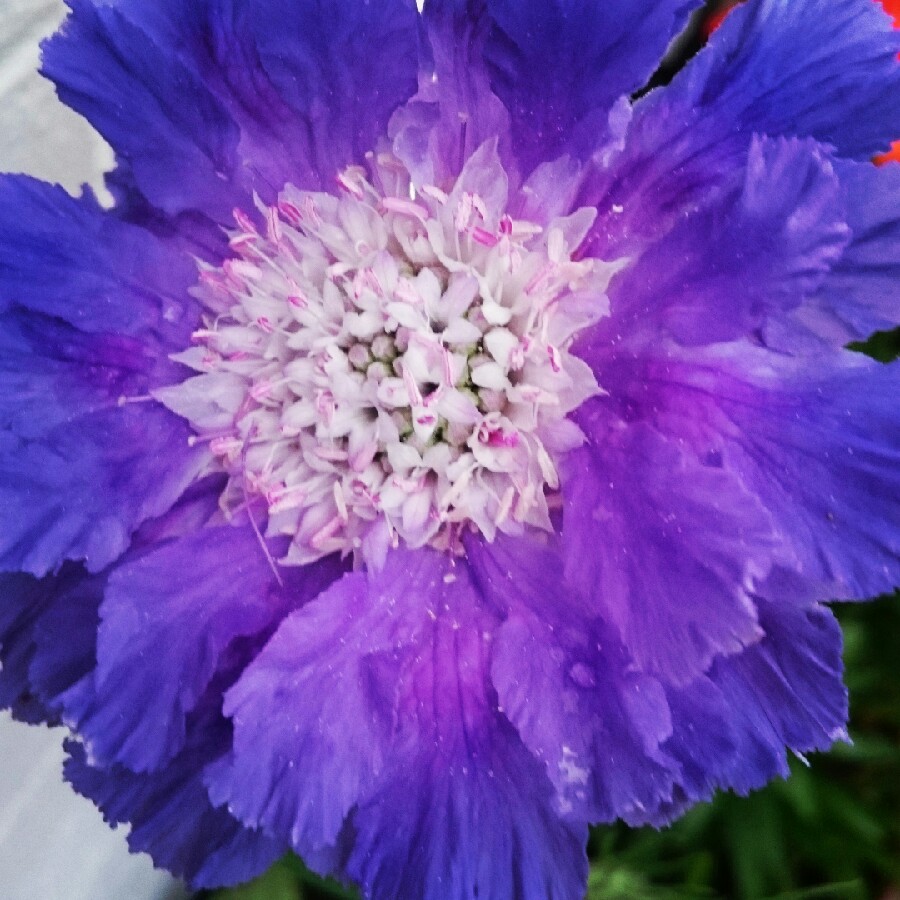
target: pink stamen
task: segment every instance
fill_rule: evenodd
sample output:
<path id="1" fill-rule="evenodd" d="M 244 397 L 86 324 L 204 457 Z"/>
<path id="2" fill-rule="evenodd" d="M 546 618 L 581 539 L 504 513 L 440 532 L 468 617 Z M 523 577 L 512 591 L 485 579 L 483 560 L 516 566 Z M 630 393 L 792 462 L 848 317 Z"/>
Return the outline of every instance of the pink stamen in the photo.
<path id="1" fill-rule="evenodd" d="M 315 455 L 321 459 L 328 462 L 344 462 L 348 460 L 348 452 L 339 448 L 325 445 L 321 445 L 314 450 Z"/>
<path id="2" fill-rule="evenodd" d="M 277 207 L 272 207 L 268 209 L 267 220 L 267 230 L 269 239 L 276 245 L 280 243 L 282 236 L 282 230 Z"/>
<path id="3" fill-rule="evenodd" d="M 328 424 L 330 425 L 333 419 L 335 411 L 335 407 L 334 398 L 330 391 L 322 391 L 317 394 L 315 401 L 315 407 L 318 413 L 323 416 Z"/>
<path id="4" fill-rule="evenodd" d="M 516 490 L 513 485 L 509 485 L 502 498 L 494 521 L 497 526 L 501 525 L 508 517 L 512 509 L 516 494 Z"/>
<path id="5" fill-rule="evenodd" d="M 479 226 L 475 226 L 471 231 L 472 238 L 478 243 L 489 248 L 496 246 L 499 242 L 499 238 L 485 229 Z"/>
<path id="6" fill-rule="evenodd" d="M 436 186 L 432 185 L 424 185 L 420 190 L 423 195 L 426 196 L 442 205 L 448 201 L 448 194 Z"/>
<path id="7" fill-rule="evenodd" d="M 241 452 L 243 445 L 241 440 L 232 436 L 227 437 L 219 437 L 215 438 L 210 441 L 210 450 L 216 456 L 225 457 L 231 459 L 236 458 Z"/>
<path id="8" fill-rule="evenodd" d="M 254 264 L 241 259 L 228 259 L 223 265 L 223 269 L 227 275 L 234 279 L 250 281 L 258 281 L 262 278 L 262 274 L 259 268 Z"/>
<path id="9" fill-rule="evenodd" d="M 411 405 L 416 406 L 421 406 L 423 401 L 422 395 L 416 382 L 408 368 L 404 365 L 402 371 L 402 375 L 404 383 Z"/>
<path id="10" fill-rule="evenodd" d="M 349 514 L 341 483 L 336 481 L 333 486 L 333 495 L 339 518 L 344 525 L 348 524 L 349 518 Z"/>
<path id="11" fill-rule="evenodd" d="M 495 448 L 501 447 L 506 448 L 514 448 L 518 446 L 520 439 L 519 434 L 515 431 L 506 431 L 500 427 L 494 426 L 484 422 L 479 428 L 478 435 L 479 441 L 483 444 L 490 447 Z"/>
<path id="12" fill-rule="evenodd" d="M 340 516 L 335 516 L 324 526 L 311 537 L 309 542 L 312 547 L 318 549 L 320 548 L 341 529 L 343 523 Z"/>
<path id="13" fill-rule="evenodd" d="M 424 223 L 429 217 L 429 212 L 427 208 L 411 200 L 405 200 L 401 198 L 391 197 L 387 197 L 382 200 L 382 207 L 385 211 L 392 212 L 419 220 Z"/>
<path id="14" fill-rule="evenodd" d="M 303 217 L 299 208 L 291 202 L 282 199 L 278 204 L 278 210 L 287 222 L 295 228 L 299 228 L 303 221 Z"/>
<path id="15" fill-rule="evenodd" d="M 442 347 L 442 372 L 445 384 L 449 387 L 453 387 L 453 382 L 452 355 L 447 347 Z"/>
<path id="16" fill-rule="evenodd" d="M 315 200 L 308 194 L 304 196 L 302 214 L 303 218 L 310 221 L 313 226 L 317 227 L 322 224 L 322 218 Z"/>
<path id="17" fill-rule="evenodd" d="M 524 292 L 529 295 L 533 293 L 546 281 L 553 269 L 553 265 L 548 262 L 540 268 L 536 274 L 531 278 L 524 288 Z"/>
<path id="18" fill-rule="evenodd" d="M 559 351 L 554 345 L 548 345 L 547 350 L 548 358 L 553 372 L 557 374 L 562 371 L 562 368 Z"/>
<path id="19" fill-rule="evenodd" d="M 364 171 L 358 167 L 352 166 L 341 172 L 336 176 L 338 185 L 358 200 L 363 200 L 365 196 L 365 192 L 363 186 L 365 183 L 365 175 Z"/>
<path id="20" fill-rule="evenodd" d="M 257 236 L 250 234 L 237 234 L 229 240 L 229 247 L 238 252 L 243 252 L 252 248 L 257 240 Z"/>
<path id="21" fill-rule="evenodd" d="M 289 510 L 299 508 L 303 506 L 308 495 L 304 489 L 298 486 L 292 486 L 270 491 L 266 496 L 270 513 L 275 514 Z"/>
<path id="22" fill-rule="evenodd" d="M 248 215 L 238 208 L 234 208 L 233 213 L 233 217 L 239 228 L 245 232 L 252 235 L 258 235 L 258 230 Z"/>
<path id="23" fill-rule="evenodd" d="M 274 388 L 273 382 L 264 381 L 256 384 L 251 388 L 249 393 L 250 397 L 258 402 L 263 400 L 270 396 Z"/>

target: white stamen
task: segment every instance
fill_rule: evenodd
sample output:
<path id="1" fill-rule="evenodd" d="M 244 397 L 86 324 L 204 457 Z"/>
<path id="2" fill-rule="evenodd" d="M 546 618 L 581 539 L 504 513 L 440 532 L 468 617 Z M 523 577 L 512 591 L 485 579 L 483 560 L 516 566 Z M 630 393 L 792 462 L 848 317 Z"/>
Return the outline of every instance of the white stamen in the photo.
<path id="1" fill-rule="evenodd" d="M 245 211 L 234 211 L 237 231 L 229 235 L 233 256 L 218 271 L 201 262 L 197 292 L 210 312 L 192 338 L 203 375 L 166 390 L 173 409 L 209 411 L 202 377 L 221 376 L 243 393 L 228 397 L 235 414 L 230 427 L 205 430 L 195 420 L 196 440 L 205 440 L 231 481 L 222 498 L 228 514 L 251 509 L 256 496 L 268 507 L 267 536 L 288 535 L 293 541 L 284 562 L 302 564 L 333 552 L 354 552 L 389 541 L 457 550 L 465 524 L 477 522 L 490 539 L 496 530 L 517 533 L 525 526 L 544 527 L 558 479 L 552 452 L 574 428 L 565 415 L 598 389 L 568 357 L 572 336 L 599 316 L 571 295 L 597 294 L 597 308 L 617 264 L 572 260 L 563 221 L 540 224 L 512 218 L 502 206 L 462 186 L 505 179 L 499 161 L 480 151 L 468 162 L 457 185 L 411 187 L 412 179 L 401 162 L 389 154 L 370 154 L 371 179 L 362 167 L 350 167 L 337 176 L 339 198 L 286 188 L 275 207 L 259 206 L 261 229 Z"/>

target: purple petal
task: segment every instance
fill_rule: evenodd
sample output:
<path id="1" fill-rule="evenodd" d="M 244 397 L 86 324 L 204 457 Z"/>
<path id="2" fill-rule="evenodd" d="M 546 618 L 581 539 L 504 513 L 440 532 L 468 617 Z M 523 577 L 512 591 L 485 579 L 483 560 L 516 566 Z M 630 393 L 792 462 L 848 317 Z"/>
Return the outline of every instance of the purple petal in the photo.
<path id="1" fill-rule="evenodd" d="M 703 465 L 644 424 L 621 428 L 603 402 L 584 405 L 577 420 L 589 439 L 586 447 L 567 456 L 563 470 L 563 549 L 568 580 L 582 592 L 593 597 L 597 610 L 615 626 L 638 668 L 669 683 L 684 684 L 706 671 L 715 656 L 736 653 L 762 636 L 748 589 L 754 575 L 767 573 L 775 547 L 770 521 L 759 503 L 732 474 L 718 467 Z"/>
<path id="2" fill-rule="evenodd" d="M 247 881 L 262 873 L 285 852 L 285 846 L 258 831 L 245 828 L 224 809 L 213 807 L 202 784 L 203 768 L 227 747 L 229 734 L 228 726 L 219 716 L 208 715 L 193 725 L 187 746 L 161 771 L 149 774 L 137 774 L 121 766 L 105 768 L 90 764 L 83 746 L 72 741 L 67 742 L 68 757 L 64 770 L 65 777 L 77 791 L 97 804 L 110 825 L 129 824 L 128 844 L 132 852 L 148 852 L 156 864 L 185 879 L 195 888 L 212 888 Z"/>
<path id="3" fill-rule="evenodd" d="M 867 163 L 842 162 L 835 166 L 848 199 L 847 221 L 852 233 L 851 242 L 824 282 L 819 293 L 799 309 L 793 322 L 783 323 L 776 333 L 771 327 L 766 331 L 766 342 L 785 352 L 796 352 L 798 344 L 798 326 L 808 328 L 818 339 L 812 346 L 817 351 L 822 340 L 834 347 L 843 346 L 852 341 L 867 339 L 875 331 L 892 329 L 900 323 L 900 305 L 897 301 L 897 285 L 900 280 L 900 216 L 897 199 L 900 194 L 900 166 L 875 167 Z"/>
<path id="4" fill-rule="evenodd" d="M 840 256 L 850 237 L 841 185 L 824 151 L 811 141 L 755 139 L 750 146 L 744 178 L 732 189 L 723 191 L 704 206 L 681 217 L 675 228 L 645 250 L 610 286 L 609 295 L 612 315 L 580 343 L 609 345 L 612 334 L 627 334 L 629 342 L 645 338 L 656 342 L 665 330 L 685 345 L 711 343 L 754 334 L 769 317 L 784 317 L 818 288 Z"/>
<path id="5" fill-rule="evenodd" d="M 579 203 L 597 206 L 599 215 L 589 246 L 590 253 L 608 259 L 646 249 L 646 241 L 665 233 L 683 215 L 704 204 L 741 171 L 748 147 L 755 133 L 805 137 L 836 147 L 839 153 L 863 159 L 890 145 L 900 118 L 900 34 L 892 31 L 889 18 L 871 0 L 754 0 L 735 9 L 710 42 L 667 87 L 656 90 L 637 102 L 623 151 L 611 160 L 601 159 L 586 178 Z"/>
<path id="6" fill-rule="evenodd" d="M 21 569 L 41 576 L 68 559 L 83 559 L 92 570 L 100 570 L 124 551 L 130 536 L 140 523 L 167 510 L 199 471 L 205 454 L 188 446 L 189 427 L 153 401 L 147 403 L 149 390 L 181 376 L 167 354 L 183 347 L 198 315 L 186 291 L 195 279 L 193 263 L 173 256 L 153 235 L 105 216 L 92 199 L 74 200 L 62 191 L 25 178 L 4 178 L 0 186 L 0 293 L 3 297 L 0 319 L 0 419 L 5 427 L 0 442 L 0 569 Z"/>
<path id="7" fill-rule="evenodd" d="M 97 668 L 90 705 L 78 713 L 78 726 L 95 760 L 122 763 L 137 772 L 153 770 L 169 760 L 184 744 L 186 716 L 196 705 L 218 669 L 222 656 L 233 641 L 271 631 L 290 608 L 317 594 L 340 570 L 331 560 L 286 572 L 282 590 L 251 526 L 205 527 L 124 564 L 111 573 L 100 610 L 101 620 L 97 640 Z"/>
<path id="8" fill-rule="evenodd" d="M 824 607 L 794 605 L 782 602 L 777 604 L 759 600 L 759 615 L 767 637 L 742 654 L 717 661 L 707 680 L 702 679 L 672 697 L 675 732 L 666 749 L 687 764 L 704 760 L 704 777 L 717 787 L 730 788 L 744 794 L 763 786 L 774 777 L 789 775 L 785 749 L 798 753 L 827 749 L 835 740 L 846 740 L 847 692 L 842 682 L 841 633 L 834 616 Z M 700 749 L 696 736 L 712 736 L 729 734 L 737 752 L 713 756 L 712 745 Z"/>
<path id="9" fill-rule="evenodd" d="M 549 4 L 540 0 L 489 0 L 487 7 L 492 23 L 485 54 L 493 88 L 510 111 L 516 152 L 526 174 L 538 164 L 566 153 L 584 158 L 601 144 L 597 137 L 607 132 L 609 113 L 620 98 L 642 88 L 663 57 L 667 45 L 684 26 L 691 10 L 700 4 L 695 0 L 620 0 L 598 3 L 587 0 L 568 0 Z"/>
<path id="10" fill-rule="evenodd" d="M 424 744 L 417 755 L 412 749 L 418 739 L 410 735 L 410 750 L 380 782 L 377 791 L 353 814 L 354 848 L 346 866 L 346 874 L 360 885 L 364 896 L 373 900 L 445 900 L 449 897 L 474 897 L 498 900 L 514 897 L 524 900 L 580 900 L 584 895 L 588 864 L 583 850 L 586 828 L 563 824 L 552 810 L 545 774 L 506 722 L 494 723 L 490 739 L 479 740 L 475 734 L 466 755 L 436 759 L 440 752 Z M 447 633 L 436 643 L 436 655 L 447 653 L 444 663 L 451 664 L 469 651 L 472 643 L 464 637 L 455 642 Z"/>
<path id="11" fill-rule="evenodd" d="M 771 516 L 782 560 L 818 598 L 864 599 L 891 589 L 900 582 L 900 440 L 895 407 L 900 365 L 880 365 L 858 354 L 844 351 L 811 359 L 794 359 L 746 345 L 687 352 L 667 346 L 612 356 L 596 370 L 599 382 L 611 393 L 603 403 L 609 421 L 622 417 L 633 423 L 653 424 L 711 472 L 739 479 Z"/>
<path id="12" fill-rule="evenodd" d="M 680 767 L 659 748 L 671 735 L 672 724 L 664 688 L 654 677 L 638 672 L 611 628 L 598 618 L 593 604 L 584 602 L 569 584 L 561 583 L 562 562 L 556 552 L 527 538 L 512 540 L 503 538 L 490 545 L 473 540 L 468 543 L 470 563 L 484 594 L 506 607 L 506 616 L 494 639 L 491 673 L 501 708 L 532 753 L 543 762 L 558 794 L 558 809 L 564 816 L 594 822 L 618 819 L 642 823 L 649 812 L 669 802 Z"/>
<path id="13" fill-rule="evenodd" d="M 82 566 L 67 564 L 59 572 L 40 579 L 19 573 L 0 576 L 0 591 L 4 600 L 0 607 L 0 650 L 3 656 L 3 666 L 0 670 L 0 702 L 13 707 L 14 712 L 42 710 L 42 718 L 54 722 L 83 706 L 85 696 L 92 696 L 99 611 L 109 573 L 89 574 Z M 221 482 L 215 478 L 208 478 L 191 488 L 165 516 L 144 525 L 134 537 L 133 547 L 138 553 L 151 545 L 202 525 L 216 508 Z"/>
<path id="14" fill-rule="evenodd" d="M 402 0 L 332 4 L 267 0 L 248 6 L 202 0 L 188 5 L 170 0 L 156 4 L 125 2 L 112 7 L 94 0 L 71 0 L 72 14 L 60 34 L 45 46 L 45 71 L 57 84 L 62 99 L 87 117 L 115 148 L 140 192 L 154 205 L 172 215 L 196 209 L 222 224 L 230 224 L 234 205 L 251 209 L 254 190 L 271 200 L 288 180 L 301 187 L 330 186 L 335 171 L 374 149 L 391 113 L 415 91 L 417 25 L 414 7 Z"/>
<path id="15" fill-rule="evenodd" d="M 389 127 L 394 150 L 409 168 L 418 184 L 433 184 L 448 190 L 452 187 L 466 160 L 487 141 L 497 139 L 506 170 L 514 174 L 517 169 L 512 154 L 508 112 L 491 89 L 483 58 L 483 49 L 490 25 L 490 20 L 483 6 L 460 0 L 444 1 L 425 3 L 424 24 L 430 58 L 424 61 L 418 93 L 393 116 Z"/>
<path id="16" fill-rule="evenodd" d="M 231 768 L 221 767 L 210 775 L 211 797 L 227 804 L 246 823 L 285 837 L 304 856 L 337 845 L 344 860 L 337 872 L 359 883 L 367 897 L 395 900 L 457 896 L 545 898 L 580 896 L 584 888 L 583 829 L 562 824 L 553 810 L 551 785 L 497 708 L 489 674 L 490 636 L 497 619 L 472 583 L 465 564 L 429 550 L 392 552 L 379 574 L 350 574 L 312 603 L 288 617 L 267 647 L 227 696 L 225 710 L 236 726 Z"/>

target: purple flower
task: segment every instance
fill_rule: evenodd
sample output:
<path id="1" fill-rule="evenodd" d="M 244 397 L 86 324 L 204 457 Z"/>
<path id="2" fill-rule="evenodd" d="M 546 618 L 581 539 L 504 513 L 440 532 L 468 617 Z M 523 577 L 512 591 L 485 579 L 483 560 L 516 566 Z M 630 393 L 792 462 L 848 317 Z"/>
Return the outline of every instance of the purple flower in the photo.
<path id="1" fill-rule="evenodd" d="M 787 773 L 786 752 L 818 751 L 847 736 L 839 628 L 823 601 L 866 598 L 900 584 L 900 364 L 880 365 L 844 346 L 900 322 L 900 169 L 867 162 L 900 133 L 900 39 L 873 0 L 750 0 L 669 85 L 632 102 L 697 0 L 430 0 L 421 16 L 408 0 L 69 0 L 71 17 L 44 49 L 44 71 L 117 150 L 113 209 L 21 176 L 0 180 L 0 562 L 2 577 L 0 698 L 21 717 L 69 726 L 67 778 L 115 823 L 131 823 L 130 845 L 198 887 L 245 881 L 290 849 L 378 900 L 544 900 L 584 894 L 588 823 L 664 824 L 722 787 L 745 793 Z"/>

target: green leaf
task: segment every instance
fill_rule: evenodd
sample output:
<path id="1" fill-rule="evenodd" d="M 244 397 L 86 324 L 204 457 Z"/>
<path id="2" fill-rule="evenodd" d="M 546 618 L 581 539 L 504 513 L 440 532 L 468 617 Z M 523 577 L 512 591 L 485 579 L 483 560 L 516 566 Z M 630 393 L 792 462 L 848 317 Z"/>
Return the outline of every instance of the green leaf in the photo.
<path id="1" fill-rule="evenodd" d="M 307 900 L 292 868 L 287 862 L 283 861 L 278 863 L 265 874 L 247 884 L 214 892 L 210 896 L 211 900 Z"/>

